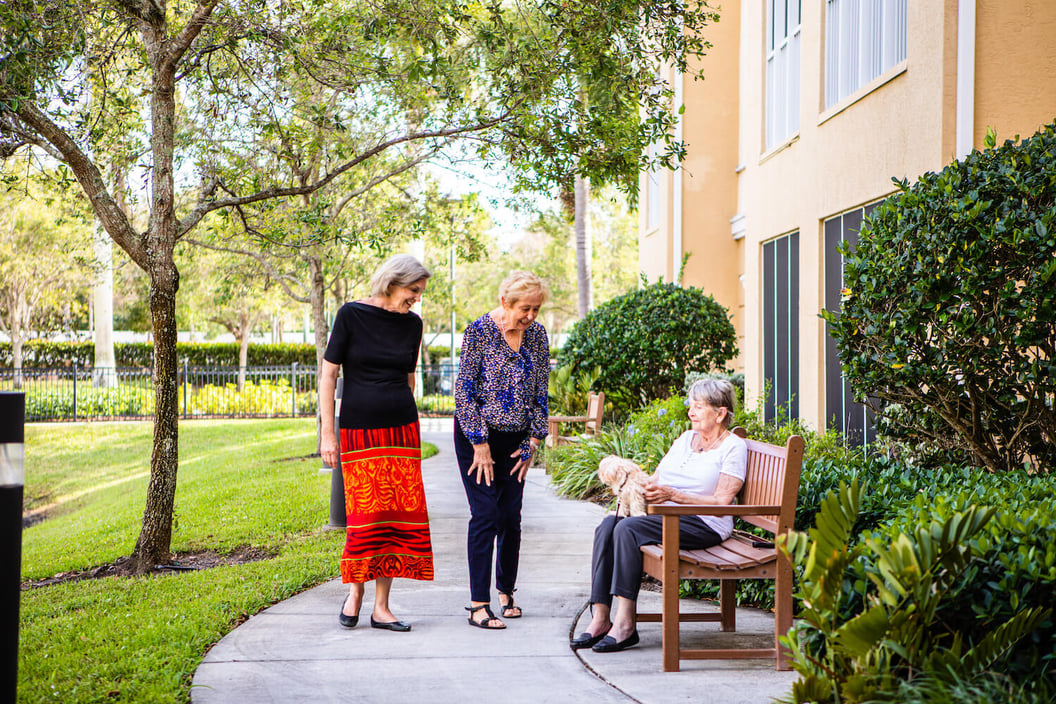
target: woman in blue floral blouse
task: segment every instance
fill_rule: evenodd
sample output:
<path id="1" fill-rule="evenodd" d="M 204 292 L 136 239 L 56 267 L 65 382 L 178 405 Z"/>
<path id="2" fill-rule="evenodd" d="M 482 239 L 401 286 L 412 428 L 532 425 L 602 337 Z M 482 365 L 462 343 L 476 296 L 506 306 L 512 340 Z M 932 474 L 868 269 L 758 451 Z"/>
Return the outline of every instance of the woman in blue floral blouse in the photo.
<path id="1" fill-rule="evenodd" d="M 549 355 L 549 343 L 546 331 L 536 318 L 548 292 L 540 278 L 528 272 L 514 271 L 500 284 L 499 306 L 470 324 L 464 334 L 456 388 L 455 449 L 471 512 L 467 540 L 471 595 L 469 625 L 487 629 L 503 629 L 507 625 L 490 610 L 490 574 L 494 552 L 496 586 L 503 619 L 519 618 L 523 613 L 513 600 L 519 557 L 523 483 L 535 451 L 547 435 Z"/>

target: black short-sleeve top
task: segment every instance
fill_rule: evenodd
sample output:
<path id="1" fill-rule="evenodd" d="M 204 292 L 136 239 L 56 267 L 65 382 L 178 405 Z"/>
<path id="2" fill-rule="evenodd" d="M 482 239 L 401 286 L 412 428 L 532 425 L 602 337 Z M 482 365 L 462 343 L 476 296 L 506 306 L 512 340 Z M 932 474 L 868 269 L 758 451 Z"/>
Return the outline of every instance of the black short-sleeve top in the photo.
<path id="1" fill-rule="evenodd" d="M 361 302 L 349 302 L 339 309 L 324 356 L 327 361 L 342 366 L 344 382 L 339 422 L 341 428 L 358 429 L 397 427 L 416 421 L 418 416 L 413 394 L 408 382 L 408 375 L 415 372 L 423 330 L 422 319 L 413 312 L 399 313 Z"/>

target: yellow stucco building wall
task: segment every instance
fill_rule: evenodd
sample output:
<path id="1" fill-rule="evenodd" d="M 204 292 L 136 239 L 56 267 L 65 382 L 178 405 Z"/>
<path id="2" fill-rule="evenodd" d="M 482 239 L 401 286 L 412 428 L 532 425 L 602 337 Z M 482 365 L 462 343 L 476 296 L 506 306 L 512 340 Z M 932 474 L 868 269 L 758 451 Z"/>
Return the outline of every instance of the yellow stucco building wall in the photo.
<path id="1" fill-rule="evenodd" d="M 1050 0 L 909 0 L 905 5 L 905 58 L 830 106 L 825 105 L 826 28 L 828 0 L 802 0 L 799 41 L 797 129 L 778 143 L 766 145 L 767 22 L 774 0 L 724 3 L 720 22 L 707 30 L 714 47 L 701 64 L 704 81 L 683 80 L 680 91 L 686 109 L 681 132 L 689 153 L 680 173 L 660 173 L 651 185 L 643 177 L 640 249 L 642 271 L 650 278 L 671 279 L 682 252 L 692 252 L 682 283 L 701 287 L 730 309 L 740 337 L 737 367 L 746 374 L 749 403 L 754 403 L 764 389 L 763 306 L 762 254 L 767 244 L 788 233 L 798 233 L 798 307 L 790 313 L 798 327 L 798 352 L 795 365 L 797 414 L 816 428 L 826 425 L 826 334 L 819 313 L 825 305 L 825 221 L 882 199 L 893 191 L 892 177 L 913 180 L 920 174 L 941 169 L 970 146 L 981 147 L 988 127 L 994 127 L 1000 139 L 1029 135 L 1056 118 L 1056 4 Z M 653 228 L 646 222 L 648 209 L 653 208 Z"/>

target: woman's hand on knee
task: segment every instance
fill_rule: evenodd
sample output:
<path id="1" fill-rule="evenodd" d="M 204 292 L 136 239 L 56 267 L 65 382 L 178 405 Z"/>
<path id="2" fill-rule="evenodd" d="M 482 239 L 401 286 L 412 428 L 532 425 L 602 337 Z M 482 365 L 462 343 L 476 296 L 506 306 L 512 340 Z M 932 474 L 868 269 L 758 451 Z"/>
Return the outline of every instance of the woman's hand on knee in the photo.
<path id="1" fill-rule="evenodd" d="M 487 486 L 491 485 L 494 478 L 494 462 L 490 452 L 490 447 L 486 442 L 478 445 L 473 445 L 474 454 L 472 463 L 467 471 L 467 475 L 475 475 L 476 484 L 480 484 L 482 479 Z"/>

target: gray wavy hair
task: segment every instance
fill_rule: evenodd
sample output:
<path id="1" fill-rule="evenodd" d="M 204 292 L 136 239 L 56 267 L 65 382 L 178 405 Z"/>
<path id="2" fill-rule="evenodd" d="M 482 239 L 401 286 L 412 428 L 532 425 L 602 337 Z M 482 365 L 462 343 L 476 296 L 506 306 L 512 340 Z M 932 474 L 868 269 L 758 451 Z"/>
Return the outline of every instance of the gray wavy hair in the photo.
<path id="1" fill-rule="evenodd" d="M 687 394 L 687 399 L 692 403 L 704 403 L 714 408 L 724 408 L 728 410 L 723 419 L 722 423 L 724 427 L 728 428 L 732 422 L 735 411 L 736 399 L 736 393 L 733 385 L 725 379 L 706 378 L 699 380 L 692 384 Z"/>
<path id="2" fill-rule="evenodd" d="M 373 274 L 370 282 L 372 295 L 379 296 L 388 296 L 393 286 L 402 287 L 407 287 L 414 282 L 431 277 L 431 272 L 413 256 L 408 254 L 397 254 L 384 261 Z"/>

